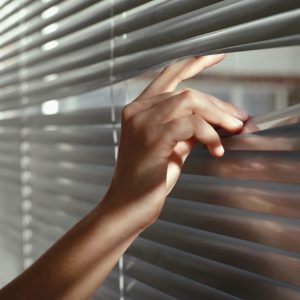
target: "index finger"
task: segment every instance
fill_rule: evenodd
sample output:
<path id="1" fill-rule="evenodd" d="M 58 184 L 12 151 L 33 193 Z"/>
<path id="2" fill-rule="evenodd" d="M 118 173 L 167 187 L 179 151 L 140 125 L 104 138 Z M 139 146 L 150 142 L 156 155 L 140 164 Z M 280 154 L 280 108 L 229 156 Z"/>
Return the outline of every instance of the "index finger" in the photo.
<path id="1" fill-rule="evenodd" d="M 212 55 L 196 57 L 191 57 L 177 62 L 166 67 L 146 88 L 137 99 L 152 97 L 162 93 L 173 92 L 176 88 L 179 83 L 184 80 L 193 77 L 205 69 L 210 67 L 215 64 L 219 62 L 224 59 L 224 54 L 218 54 L 216 55 Z"/>

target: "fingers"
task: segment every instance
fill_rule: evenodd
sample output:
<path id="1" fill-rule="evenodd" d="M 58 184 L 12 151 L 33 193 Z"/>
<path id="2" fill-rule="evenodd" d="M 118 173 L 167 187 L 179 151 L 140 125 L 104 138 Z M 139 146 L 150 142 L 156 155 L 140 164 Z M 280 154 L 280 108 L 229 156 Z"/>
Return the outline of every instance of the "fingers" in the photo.
<path id="1" fill-rule="evenodd" d="M 228 112 L 235 117 L 243 121 L 246 121 L 249 117 L 248 113 L 244 110 L 240 108 L 238 108 L 231 104 L 231 103 L 220 100 L 212 96 L 210 96 L 210 100 L 216 105 L 223 110 Z"/>
<path id="2" fill-rule="evenodd" d="M 259 130 L 259 128 L 251 118 L 249 119 L 248 119 L 244 126 L 242 131 L 240 132 L 243 133 L 250 133 L 255 132 Z"/>
<path id="3" fill-rule="evenodd" d="M 170 92 L 174 91 L 179 83 L 184 80 L 193 77 L 205 69 L 219 62 L 224 59 L 224 54 L 220 54 L 216 55 L 213 55 L 197 57 L 193 57 L 177 62 L 166 67 L 157 77 L 143 92 L 137 99 L 141 99 L 147 97 L 151 97 L 163 93 Z"/>
<path id="4" fill-rule="evenodd" d="M 243 127 L 243 122 L 239 119 L 235 117 L 230 113 L 222 109 L 211 101 L 211 96 L 192 90 L 183 90 L 181 93 L 159 102 L 148 109 L 140 113 L 138 117 L 142 123 L 144 122 L 150 125 L 157 125 L 169 122 L 175 119 L 194 114 L 198 115 L 209 123 L 223 128 L 231 132 L 235 132 L 239 130 Z"/>
<path id="5" fill-rule="evenodd" d="M 157 132 L 161 137 L 166 146 L 164 155 L 169 156 L 173 151 L 174 147 L 178 142 L 183 141 L 190 139 L 194 137 L 201 143 L 206 145 L 210 153 L 214 156 L 219 157 L 224 154 L 224 149 L 221 143 L 219 136 L 213 127 L 202 118 L 196 115 L 189 115 L 158 126 Z"/>

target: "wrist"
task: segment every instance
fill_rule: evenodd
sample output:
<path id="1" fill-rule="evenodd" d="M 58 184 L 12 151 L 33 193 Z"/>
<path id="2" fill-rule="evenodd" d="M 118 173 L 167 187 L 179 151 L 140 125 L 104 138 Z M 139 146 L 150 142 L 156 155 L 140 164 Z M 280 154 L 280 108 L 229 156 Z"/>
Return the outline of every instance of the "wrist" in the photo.
<path id="1" fill-rule="evenodd" d="M 127 232 L 133 234 L 139 234 L 155 222 L 159 215 L 162 206 L 161 201 L 155 201 L 155 198 L 156 197 L 141 197 L 138 199 L 134 199 L 134 197 L 123 191 L 111 185 L 108 190 L 102 201 L 99 203 L 97 208 L 99 212 L 101 212 L 101 217 L 113 219 L 125 229 L 126 228 Z M 155 206 L 155 202 L 157 203 Z"/>
<path id="2" fill-rule="evenodd" d="M 115 231 L 119 228 L 126 234 L 131 235 L 139 235 L 142 231 L 146 229 L 146 224 L 139 217 L 135 208 L 133 204 L 126 200 L 124 196 L 120 196 L 116 193 L 110 187 L 106 194 L 103 198 L 101 202 L 97 205 L 96 209 L 99 214 L 99 219 L 106 220 L 106 222 L 110 222 Z"/>

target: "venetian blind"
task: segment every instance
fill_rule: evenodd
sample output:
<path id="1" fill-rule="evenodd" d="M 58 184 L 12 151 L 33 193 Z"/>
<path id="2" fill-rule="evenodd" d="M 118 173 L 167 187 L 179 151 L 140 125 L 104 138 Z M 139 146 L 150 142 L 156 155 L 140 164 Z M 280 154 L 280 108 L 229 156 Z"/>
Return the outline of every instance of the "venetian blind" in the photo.
<path id="1" fill-rule="evenodd" d="M 85 0 L 38 0 L 1 0 L 0 5 L 0 124 L 2 141 L 0 185 L 2 189 L 1 199 L 4 246 L 16 249 L 10 255 L 22 260 L 25 268 L 35 259 L 99 200 L 107 188 L 113 169 L 118 138 L 119 114 L 125 98 L 125 85 L 117 83 L 147 70 L 189 55 L 248 50 L 299 44 L 300 6 L 297 0 L 246 0 L 242 1 L 224 0 L 171 0 Z M 284 244 L 269 244 L 275 231 L 268 230 L 296 220 L 288 214 L 281 223 L 272 215 L 262 215 L 259 205 L 255 213 L 238 206 L 239 201 L 231 201 L 233 207 L 224 205 L 227 196 L 217 198 L 212 190 L 203 189 L 211 182 L 221 190 L 242 189 L 244 183 L 234 178 L 223 180 L 226 175 L 216 168 L 212 171 L 198 160 L 214 163 L 202 150 L 195 163 L 187 163 L 187 171 L 178 184 L 159 221 L 130 248 L 122 263 L 116 267 L 96 296 L 103 299 L 118 299 L 123 296 L 127 299 L 166 299 L 202 296 L 208 298 L 244 296 L 218 278 L 206 274 L 212 270 L 204 263 L 210 263 L 217 269 L 220 263 L 225 267 L 216 273 L 230 279 L 234 268 L 239 279 L 245 278 L 243 290 L 250 290 L 252 280 L 259 272 L 246 254 L 234 264 L 228 253 L 225 259 L 212 255 L 208 257 L 204 252 L 214 252 L 200 243 L 188 246 L 187 239 L 221 243 L 233 256 L 233 249 L 248 249 L 247 239 L 254 254 L 258 248 L 271 256 L 277 251 L 298 262 L 297 246 L 289 241 Z M 263 283 L 277 281 L 266 290 L 274 291 L 277 283 L 293 294 L 284 294 L 286 299 L 298 291 L 298 281 L 290 281 L 285 277 L 273 278 L 270 270 L 261 274 Z M 267 155 L 252 149 L 240 152 L 238 148 L 225 158 L 225 168 L 240 157 Z M 269 194 L 273 186 L 279 191 L 297 190 L 297 182 L 283 182 L 274 177 L 267 180 L 270 184 Z M 264 236 L 252 229 L 252 223 L 266 217 L 266 232 Z M 244 224 L 244 231 L 235 229 L 233 225 L 217 219 L 224 215 L 232 221 L 234 216 Z M 206 193 L 208 199 L 215 198 L 216 203 L 202 203 L 195 199 Z M 207 269 L 200 274 L 193 270 L 193 265 Z M 243 189 L 257 197 L 254 190 L 247 186 Z M 298 154 L 292 151 L 287 157 Z M 297 262 L 289 267 L 296 269 Z M 194 164 L 202 168 L 192 168 Z"/>

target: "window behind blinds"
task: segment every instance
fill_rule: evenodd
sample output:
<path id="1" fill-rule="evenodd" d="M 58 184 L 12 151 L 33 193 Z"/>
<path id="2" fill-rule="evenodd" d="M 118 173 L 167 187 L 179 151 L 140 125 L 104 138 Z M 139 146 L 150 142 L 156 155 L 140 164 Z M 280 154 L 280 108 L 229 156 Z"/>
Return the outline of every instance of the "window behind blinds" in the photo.
<path id="1" fill-rule="evenodd" d="M 265 0 L 224 1 L 160 0 L 85 0 L 38 0 L 1 0 L 0 5 L 0 122 L 1 252 L 10 268 L 3 280 L 3 284 L 35 260 L 60 236 L 97 203 L 105 191 L 112 175 L 118 143 L 120 111 L 126 100 L 126 85 L 117 83 L 147 70 L 189 55 L 257 49 L 299 44 L 300 8 L 298 1 Z M 100 299 L 200 299 L 230 299 L 250 297 L 260 299 L 296 299 L 299 295 L 299 226 L 298 217 L 299 187 L 297 163 L 299 156 L 299 127 L 297 123 L 283 129 L 268 129 L 259 133 L 228 138 L 226 155 L 218 164 L 202 148 L 194 151 L 158 222 L 138 238 L 95 296 Z M 267 120 L 257 120 L 265 125 Z M 283 149 L 283 143 L 291 146 Z M 271 120 L 282 118 L 276 115 Z"/>

